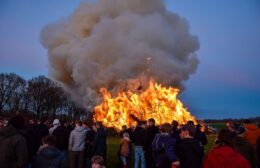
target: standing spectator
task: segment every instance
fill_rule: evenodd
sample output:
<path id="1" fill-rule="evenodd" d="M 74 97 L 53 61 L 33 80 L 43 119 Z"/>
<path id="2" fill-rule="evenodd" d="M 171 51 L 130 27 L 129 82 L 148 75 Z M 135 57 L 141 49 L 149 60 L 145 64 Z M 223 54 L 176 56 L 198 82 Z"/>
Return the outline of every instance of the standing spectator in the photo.
<path id="1" fill-rule="evenodd" d="M 37 134 L 38 147 L 38 149 L 41 144 L 42 146 L 42 138 L 47 136 L 48 134 L 49 136 L 49 132 L 47 124 L 48 120 L 46 118 L 42 118 L 44 119 L 41 119 L 39 124 L 38 124 L 37 128 L 38 136 Z"/>
<path id="2" fill-rule="evenodd" d="M 85 159 L 87 167 L 90 167 L 91 165 L 92 149 L 93 149 L 92 145 L 93 147 L 93 140 L 95 136 L 95 131 L 91 128 L 93 127 L 89 126 L 89 131 L 87 131 L 85 142 L 85 155 L 86 159 Z"/>
<path id="3" fill-rule="evenodd" d="M 60 125 L 60 123 L 59 119 L 54 119 L 53 124 L 51 125 L 53 125 L 49 130 L 49 135 L 52 135 L 54 130 Z"/>
<path id="4" fill-rule="evenodd" d="M 152 144 L 153 140 L 155 136 L 155 135 L 159 133 L 159 129 L 156 125 L 155 127 L 155 120 L 152 118 L 150 118 L 147 123 L 148 126 L 146 132 L 146 138 L 145 153 L 146 167 L 153 168 L 155 167 L 155 164 L 153 159 Z"/>
<path id="5" fill-rule="evenodd" d="M 202 126 L 199 124 L 197 124 L 196 127 L 195 135 L 194 138 L 198 140 L 200 143 L 200 144 L 202 147 L 203 155 L 204 153 L 204 147 L 208 142 L 206 134 L 203 130 L 202 132 Z"/>
<path id="6" fill-rule="evenodd" d="M 252 124 L 250 120 L 245 120 L 246 135 L 245 137 L 248 141 L 249 142 L 254 146 L 255 149 L 256 147 L 256 143 L 257 139 L 260 135 L 260 130 L 255 126 L 257 125 Z"/>
<path id="7" fill-rule="evenodd" d="M 129 153 L 129 144 L 131 143 L 129 134 L 126 132 L 122 134 L 124 135 L 123 136 L 120 141 L 120 157 L 123 168 L 127 168 L 127 164 Z"/>
<path id="8" fill-rule="evenodd" d="M 257 162 L 256 158 L 256 154 L 254 148 L 245 138 L 246 131 L 244 127 L 240 126 L 236 128 L 237 135 L 235 139 L 233 140 L 235 147 L 235 149 L 248 160 L 252 168 L 255 168 L 256 166 L 256 162 Z"/>
<path id="9" fill-rule="evenodd" d="M 145 136 L 146 121 L 139 121 L 137 127 L 135 129 L 133 134 L 135 146 L 135 168 L 138 168 L 139 166 L 139 160 L 141 160 L 141 167 L 144 168 L 146 167 L 145 161 L 144 150 L 146 136 L 145 138 L 144 134 Z"/>
<path id="10" fill-rule="evenodd" d="M 236 136 L 235 123 L 234 125 L 233 121 L 228 121 L 226 124 L 226 126 L 229 132 L 229 137 L 232 141 Z"/>
<path id="11" fill-rule="evenodd" d="M 25 168 L 27 164 L 28 158 L 28 154 L 26 142 L 25 138 L 20 134 L 20 131 L 24 128 L 25 122 L 24 118 L 22 116 L 18 115 L 11 118 L 8 123 L 8 126 L 0 130 L 0 153 L 1 151 L 0 158 L 0 164 L 1 168 Z"/>
<path id="12" fill-rule="evenodd" d="M 204 162 L 204 168 L 250 168 L 250 165 L 248 161 L 240 154 L 234 150 L 234 145 L 231 140 L 230 137 L 230 133 L 228 129 L 221 129 L 218 135 L 216 147 L 214 147 L 212 151 L 210 151 L 206 158 Z"/>
<path id="13" fill-rule="evenodd" d="M 196 130 L 194 126 L 195 125 L 188 124 L 186 125 L 184 125 L 180 130 L 180 136 L 181 140 L 176 149 L 177 155 L 179 157 L 180 165 L 181 168 L 200 168 L 202 164 L 203 151 L 203 147 L 202 146 L 198 140 L 194 138 Z"/>
<path id="14" fill-rule="evenodd" d="M 60 150 L 55 147 L 55 139 L 53 136 L 49 135 L 49 136 L 44 137 L 42 141 L 43 145 L 43 147 L 35 157 L 34 161 L 33 168 L 64 168 L 68 167 L 66 160 L 67 162 L 66 154 L 62 153 Z"/>
<path id="15" fill-rule="evenodd" d="M 94 155 L 98 155 L 103 157 L 106 162 L 106 147 L 107 149 L 106 144 L 107 146 L 106 141 L 106 133 L 104 128 L 102 124 L 102 122 L 97 122 L 94 126 L 94 131 L 96 132 L 95 136 L 93 140 L 93 144 L 92 153 Z"/>
<path id="16" fill-rule="evenodd" d="M 33 160 L 33 158 L 37 152 L 39 146 L 38 145 L 38 139 L 37 124 L 36 120 L 31 119 L 28 124 L 26 124 L 24 131 L 22 133 L 26 140 L 27 145 L 29 166 L 30 168 Z M 27 119 L 26 121 L 28 121 Z"/>
<path id="17" fill-rule="evenodd" d="M 70 133 L 67 127 L 64 126 L 64 123 L 61 119 L 60 124 L 53 132 L 53 135 L 55 139 L 56 143 L 56 147 L 60 150 L 65 154 L 67 154 L 68 148 L 69 139 Z"/>
<path id="18" fill-rule="evenodd" d="M 179 130 L 178 129 L 179 124 L 178 121 L 174 120 L 173 120 L 171 125 L 172 129 L 171 132 L 171 136 L 176 140 L 176 144 L 178 144 L 180 140 Z"/>
<path id="19" fill-rule="evenodd" d="M 84 153 L 85 143 L 86 133 L 87 133 L 86 129 L 82 127 L 82 125 L 81 121 L 76 121 L 76 126 L 72 132 L 70 133 L 69 144 L 69 150 L 71 155 L 71 159 L 70 164 L 71 164 L 71 168 L 83 168 L 84 162 Z"/>
<path id="20" fill-rule="evenodd" d="M 153 156 L 154 158 L 155 163 L 154 167 L 159 168 L 170 168 L 173 166 L 178 166 L 179 164 L 179 162 L 175 152 L 176 143 L 176 139 L 174 139 L 174 137 L 170 135 L 171 131 L 171 125 L 167 123 L 161 126 L 161 134 L 157 134 L 154 139 L 152 143 Z"/>

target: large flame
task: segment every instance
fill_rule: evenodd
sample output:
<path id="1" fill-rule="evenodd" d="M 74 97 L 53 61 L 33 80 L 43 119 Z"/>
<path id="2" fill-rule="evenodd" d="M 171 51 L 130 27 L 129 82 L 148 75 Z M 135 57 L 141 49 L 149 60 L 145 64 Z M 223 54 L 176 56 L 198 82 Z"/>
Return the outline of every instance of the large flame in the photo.
<path id="1" fill-rule="evenodd" d="M 176 120 L 181 124 L 183 124 L 190 120 L 194 121 L 196 123 L 195 117 L 190 114 L 183 106 L 182 102 L 176 98 L 179 93 L 179 89 L 171 87 L 164 87 L 151 80 L 147 89 L 138 93 L 134 93 L 130 91 L 126 92 L 120 92 L 117 97 L 112 97 L 110 92 L 105 88 L 101 88 L 100 91 L 103 96 L 103 102 L 95 107 L 94 111 L 94 120 L 98 121 L 102 121 L 105 126 L 110 127 L 114 127 L 119 130 L 124 125 L 130 126 L 136 124 L 136 120 L 133 118 L 137 118 L 140 120 L 147 120 L 150 118 L 154 118 L 157 124 L 170 123 L 174 120 Z"/>

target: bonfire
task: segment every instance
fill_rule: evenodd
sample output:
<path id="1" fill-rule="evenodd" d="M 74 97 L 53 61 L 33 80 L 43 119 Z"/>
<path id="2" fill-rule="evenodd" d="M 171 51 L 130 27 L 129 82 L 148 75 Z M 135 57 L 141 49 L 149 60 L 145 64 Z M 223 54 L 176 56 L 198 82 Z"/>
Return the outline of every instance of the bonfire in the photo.
<path id="1" fill-rule="evenodd" d="M 184 124 L 188 121 L 191 120 L 196 123 L 196 120 L 194 116 L 192 116 L 177 97 L 180 91 L 178 88 L 170 87 L 165 87 L 151 80 L 146 90 L 135 92 L 130 91 L 124 92 L 119 92 L 117 96 L 113 97 L 111 93 L 105 88 L 101 88 L 100 91 L 103 97 L 101 104 L 97 105 L 94 109 L 94 121 L 102 121 L 106 127 L 113 127 L 120 130 L 123 125 L 127 125 L 128 127 L 132 125 L 136 125 L 137 120 L 147 120 L 150 118 L 154 118 L 157 124 L 170 123 L 174 120 L 177 120 L 180 124 Z"/>

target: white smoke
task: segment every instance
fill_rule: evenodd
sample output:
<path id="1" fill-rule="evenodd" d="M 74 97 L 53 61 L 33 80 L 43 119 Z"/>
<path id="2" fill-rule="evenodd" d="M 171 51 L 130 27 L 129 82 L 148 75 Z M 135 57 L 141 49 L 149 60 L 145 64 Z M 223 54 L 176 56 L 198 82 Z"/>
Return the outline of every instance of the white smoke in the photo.
<path id="1" fill-rule="evenodd" d="M 56 80 L 62 83 L 67 90 L 71 93 L 72 97 L 86 107 L 90 107 L 96 103 L 99 97 L 99 89 L 103 87 L 107 88 L 111 91 L 129 87 L 140 88 L 137 83 L 141 86 L 144 85 L 147 78 L 152 77 L 157 82 L 167 85 L 183 86 L 183 80 L 187 80 L 191 74 L 195 72 L 198 62 L 199 62 L 195 52 L 199 47 L 199 43 L 197 37 L 190 34 L 188 22 L 176 14 L 166 10 L 163 0 L 98 0 L 92 3 L 82 2 L 80 5 L 68 18 L 50 24 L 44 27 L 41 33 L 41 40 L 44 47 L 48 49 L 49 60 L 50 64 L 49 75 Z"/>

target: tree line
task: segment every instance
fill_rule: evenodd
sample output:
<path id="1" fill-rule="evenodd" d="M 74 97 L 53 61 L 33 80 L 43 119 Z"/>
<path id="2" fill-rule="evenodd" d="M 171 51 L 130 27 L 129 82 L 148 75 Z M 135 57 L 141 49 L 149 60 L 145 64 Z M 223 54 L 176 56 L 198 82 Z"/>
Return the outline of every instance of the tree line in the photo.
<path id="1" fill-rule="evenodd" d="M 53 118 L 57 116 L 64 117 L 68 119 L 78 119 L 83 117 L 87 117 L 90 113 L 76 104 L 76 103 L 72 101 L 59 84 L 42 75 L 28 80 L 26 80 L 20 76 L 14 73 L 0 73 L 0 116 L 9 116 L 18 113 L 22 113 L 36 118 L 49 117 Z"/>

